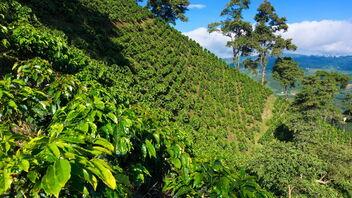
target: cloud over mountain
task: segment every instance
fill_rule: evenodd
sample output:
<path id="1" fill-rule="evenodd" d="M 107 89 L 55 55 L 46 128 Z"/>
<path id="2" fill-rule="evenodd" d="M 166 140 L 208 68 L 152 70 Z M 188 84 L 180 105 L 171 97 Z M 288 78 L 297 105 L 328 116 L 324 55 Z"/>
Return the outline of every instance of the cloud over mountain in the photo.
<path id="1" fill-rule="evenodd" d="M 287 38 L 293 38 L 294 43 L 298 46 L 297 53 L 320 55 L 352 55 L 352 21 L 343 21 L 323 20 L 321 21 L 306 21 L 298 23 L 294 23 L 289 25 L 289 31 L 283 35 Z"/>
<path id="2" fill-rule="evenodd" d="M 282 35 L 286 38 L 292 38 L 294 43 L 298 46 L 298 50 L 294 53 L 309 55 L 352 55 L 352 21 L 345 21 L 324 20 L 320 21 L 304 21 L 302 22 L 289 24 L 289 30 Z M 231 57 L 231 50 L 225 46 L 228 38 L 218 33 L 209 34 L 206 28 L 202 27 L 192 31 L 183 33 L 193 39 L 209 50 L 221 57 Z"/>

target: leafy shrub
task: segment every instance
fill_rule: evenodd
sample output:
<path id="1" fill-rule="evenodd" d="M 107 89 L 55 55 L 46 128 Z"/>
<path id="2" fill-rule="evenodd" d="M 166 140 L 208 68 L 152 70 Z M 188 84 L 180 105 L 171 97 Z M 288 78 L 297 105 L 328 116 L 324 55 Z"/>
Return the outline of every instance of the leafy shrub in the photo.
<path id="1" fill-rule="evenodd" d="M 249 166 L 252 172 L 257 175 L 262 185 L 269 189 L 272 192 L 279 196 L 287 196 L 289 193 L 289 189 L 296 191 L 303 191 L 300 193 L 304 194 L 304 188 L 299 184 L 302 182 L 314 183 L 318 179 L 326 173 L 326 164 L 316 156 L 305 153 L 288 143 L 275 142 L 267 145 L 251 162 Z"/>

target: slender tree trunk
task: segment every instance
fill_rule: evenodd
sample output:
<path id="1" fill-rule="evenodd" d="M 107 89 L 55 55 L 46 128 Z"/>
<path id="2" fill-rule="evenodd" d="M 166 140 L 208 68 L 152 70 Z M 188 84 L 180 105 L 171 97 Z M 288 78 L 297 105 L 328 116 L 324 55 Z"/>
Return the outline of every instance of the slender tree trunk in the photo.
<path id="1" fill-rule="evenodd" d="M 233 60 L 234 66 L 238 71 L 240 67 L 240 64 L 238 56 L 236 50 L 236 48 L 233 48 Z"/>
<path id="2" fill-rule="evenodd" d="M 240 70 L 241 56 L 237 55 L 237 69 Z"/>
<path id="3" fill-rule="evenodd" d="M 262 68 L 262 73 L 261 84 L 264 85 L 266 84 L 266 65 L 263 65 Z"/>
<path id="4" fill-rule="evenodd" d="M 295 187 L 291 187 L 289 184 L 288 189 L 288 198 L 292 198 L 292 192 L 294 188 Z"/>
<path id="5" fill-rule="evenodd" d="M 262 72 L 261 84 L 264 85 L 266 84 L 266 69 L 267 65 L 266 60 L 266 54 L 262 54 L 264 55 L 261 55 L 260 59 Z"/>

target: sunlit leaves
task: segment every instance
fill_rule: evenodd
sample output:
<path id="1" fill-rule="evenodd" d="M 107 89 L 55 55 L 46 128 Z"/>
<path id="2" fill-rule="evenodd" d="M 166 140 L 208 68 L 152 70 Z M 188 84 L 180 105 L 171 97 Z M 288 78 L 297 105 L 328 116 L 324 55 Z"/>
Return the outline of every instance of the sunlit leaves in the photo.
<path id="1" fill-rule="evenodd" d="M 53 165 L 49 166 L 46 172 L 46 173 L 42 179 L 42 184 L 45 191 L 49 194 L 51 194 L 55 196 L 55 197 L 59 197 L 59 194 L 61 190 L 65 185 L 68 180 L 70 179 L 71 175 L 71 168 L 70 163 L 66 160 L 58 159 Z"/>
<path id="2" fill-rule="evenodd" d="M 4 193 L 10 188 L 12 181 L 11 173 L 6 169 L 0 171 L 0 194 L 3 194 Z"/>
<path id="3" fill-rule="evenodd" d="M 88 169 L 89 170 L 102 180 L 106 185 L 112 189 L 115 189 L 116 187 L 116 182 L 115 178 L 112 173 L 109 165 L 104 161 L 100 159 L 92 159 L 89 164 Z"/>
<path id="4" fill-rule="evenodd" d="M 45 29 L 38 29 L 27 23 L 22 23 L 13 30 L 11 37 L 11 41 L 18 50 L 24 53 L 31 53 L 38 56 L 42 58 L 46 58 L 53 62 L 55 69 L 65 72 L 70 73 L 75 72 L 81 69 L 88 64 L 88 58 L 79 50 L 75 48 L 70 48 L 67 43 L 66 39 L 61 35 L 56 32 L 51 32 Z"/>
<path id="5" fill-rule="evenodd" d="M 50 65 L 47 61 L 37 58 L 36 58 L 23 63 L 14 65 L 13 68 L 17 73 L 17 77 L 18 79 L 22 79 L 27 83 L 30 85 L 33 85 L 37 87 L 43 87 L 53 79 L 53 71 Z"/>

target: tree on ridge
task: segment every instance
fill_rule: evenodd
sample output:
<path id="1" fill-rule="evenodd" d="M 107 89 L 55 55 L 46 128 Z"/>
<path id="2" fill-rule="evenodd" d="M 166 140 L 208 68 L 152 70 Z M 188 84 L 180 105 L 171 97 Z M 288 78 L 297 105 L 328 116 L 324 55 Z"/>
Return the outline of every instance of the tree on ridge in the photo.
<path id="1" fill-rule="evenodd" d="M 251 40 L 252 30 L 252 25 L 248 22 L 244 21 L 242 15 L 244 10 L 248 9 L 250 4 L 250 0 L 231 0 L 226 6 L 224 10 L 221 12 L 220 16 L 227 18 L 222 21 L 209 24 L 208 29 L 209 33 L 215 32 L 219 32 L 224 35 L 230 38 L 230 41 L 227 42 L 227 46 L 232 48 L 233 56 L 233 61 L 235 65 L 238 70 L 240 69 L 241 61 L 241 57 L 250 55 L 252 51 L 252 44 Z"/>
<path id="2" fill-rule="evenodd" d="M 290 57 L 282 57 L 284 58 L 279 58 L 277 59 L 273 68 L 273 78 L 278 81 L 279 81 L 282 86 L 284 87 L 284 91 L 286 98 L 287 100 L 289 95 L 289 90 L 294 87 L 296 87 L 296 83 L 303 78 L 304 73 L 303 72 L 300 68 L 297 62 L 295 61 Z"/>
<path id="3" fill-rule="evenodd" d="M 285 39 L 278 33 L 282 32 L 286 32 L 288 30 L 288 26 L 286 23 L 286 18 L 278 16 L 274 7 L 268 0 L 264 0 L 257 10 L 255 17 L 256 24 L 254 29 L 253 38 L 255 45 L 255 51 L 258 56 L 258 61 L 261 67 L 261 72 L 262 74 L 261 79 L 261 83 L 264 85 L 266 82 L 266 70 L 269 56 L 274 56 L 278 57 L 282 54 L 283 50 L 296 50 L 296 46 L 292 43 L 292 39 Z"/>
<path id="4" fill-rule="evenodd" d="M 190 5 L 189 0 L 148 0 L 146 3 L 146 7 L 151 10 L 152 13 L 157 17 L 169 23 L 175 24 L 176 20 L 179 19 L 182 21 L 186 21 L 188 20 L 186 16 L 185 17 L 185 13 L 188 9 L 189 3 Z M 144 2 L 144 0 L 137 0 L 137 2 Z"/>

